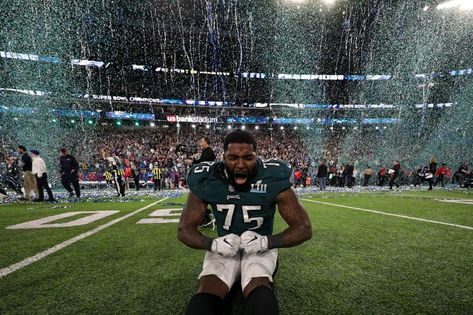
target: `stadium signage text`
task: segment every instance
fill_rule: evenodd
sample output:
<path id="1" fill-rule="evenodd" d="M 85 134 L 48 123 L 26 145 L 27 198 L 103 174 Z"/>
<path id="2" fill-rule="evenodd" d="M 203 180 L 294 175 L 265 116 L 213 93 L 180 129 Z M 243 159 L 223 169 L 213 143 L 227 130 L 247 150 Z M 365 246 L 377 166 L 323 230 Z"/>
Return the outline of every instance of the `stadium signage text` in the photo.
<path id="1" fill-rule="evenodd" d="M 166 120 L 171 123 L 176 122 L 182 122 L 203 123 L 217 123 L 219 118 L 215 117 L 195 116 L 188 116 L 170 115 L 166 115 Z"/>

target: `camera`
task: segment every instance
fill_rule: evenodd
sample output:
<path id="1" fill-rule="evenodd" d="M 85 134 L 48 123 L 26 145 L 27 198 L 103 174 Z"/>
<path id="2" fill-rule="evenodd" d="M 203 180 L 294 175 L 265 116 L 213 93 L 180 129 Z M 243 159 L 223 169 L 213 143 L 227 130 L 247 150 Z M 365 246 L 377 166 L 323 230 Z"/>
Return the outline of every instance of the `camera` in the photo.
<path id="1" fill-rule="evenodd" d="M 184 153 L 187 155 L 192 155 L 198 152 L 198 150 L 197 146 L 193 145 L 178 144 L 176 147 L 176 152 L 179 152 Z"/>

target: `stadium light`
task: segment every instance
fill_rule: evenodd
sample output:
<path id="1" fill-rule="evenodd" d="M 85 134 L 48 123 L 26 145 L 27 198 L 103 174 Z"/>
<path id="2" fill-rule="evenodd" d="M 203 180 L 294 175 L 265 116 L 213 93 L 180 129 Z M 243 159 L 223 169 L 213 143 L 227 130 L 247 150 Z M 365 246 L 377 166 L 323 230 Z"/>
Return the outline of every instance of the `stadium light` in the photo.
<path id="1" fill-rule="evenodd" d="M 346 127 L 344 126 L 343 125 L 342 130 L 346 130 Z"/>
<path id="2" fill-rule="evenodd" d="M 12 118 L 16 121 L 18 121 L 18 118 L 16 117 Z"/>
<path id="3" fill-rule="evenodd" d="M 384 126 L 383 129 L 387 129 L 387 126 Z"/>
<path id="4" fill-rule="evenodd" d="M 195 126 L 197 125 L 193 124 L 190 126 L 195 129 L 197 127 Z"/>
<path id="5" fill-rule="evenodd" d="M 333 130 L 335 128 L 332 126 L 331 125 L 330 130 Z"/>
<path id="6" fill-rule="evenodd" d="M 311 128 L 308 126 L 306 126 L 306 130 L 309 130 Z"/>
<path id="7" fill-rule="evenodd" d="M 179 122 L 178 124 L 177 122 L 176 127 L 178 127 L 179 129 L 180 125 Z"/>
<path id="8" fill-rule="evenodd" d="M 469 10 L 473 10 L 473 0 L 449 0 L 438 4 L 436 8 L 439 10 L 457 8 L 463 11 Z"/>
<path id="9" fill-rule="evenodd" d="M 73 125 L 76 121 L 73 119 L 69 121 L 72 123 Z"/>
<path id="10" fill-rule="evenodd" d="M 242 130 L 245 130 L 246 128 L 245 124 L 244 126 L 243 124 L 241 127 Z"/>
<path id="11" fill-rule="evenodd" d="M 157 125 L 153 122 L 151 122 L 150 125 L 150 127 L 154 127 Z"/>
<path id="12" fill-rule="evenodd" d="M 140 123 L 137 121 L 133 124 L 138 127 L 139 125 L 140 127 Z"/>
<path id="13" fill-rule="evenodd" d="M 296 126 L 294 126 L 293 129 L 296 130 L 299 128 Z"/>
<path id="14" fill-rule="evenodd" d="M 205 127 L 207 128 L 205 129 L 207 129 L 211 128 L 210 127 L 209 123 L 208 125 L 207 123 Z"/>
<path id="15" fill-rule="evenodd" d="M 231 129 L 231 125 L 227 125 L 227 129 Z"/>
<path id="16" fill-rule="evenodd" d="M 104 64 L 104 62 L 100 61 L 87 60 L 73 59 L 71 62 L 72 65 L 86 66 L 93 67 L 101 68 Z"/>
<path id="17" fill-rule="evenodd" d="M 257 126 L 256 124 L 255 129 L 258 130 L 259 128 L 258 124 Z"/>
<path id="18" fill-rule="evenodd" d="M 332 5 L 337 1 L 335 0 L 323 0 L 324 3 L 328 5 Z"/>
<path id="19" fill-rule="evenodd" d="M 355 125 L 354 130 L 357 130 L 359 128 L 356 126 Z"/>
<path id="20" fill-rule="evenodd" d="M 284 126 L 280 126 L 280 130 L 284 130 Z"/>
<path id="21" fill-rule="evenodd" d="M 57 119 L 53 118 L 55 119 L 52 119 L 52 121 L 53 123 L 57 122 Z"/>
<path id="22" fill-rule="evenodd" d="M 88 119 L 87 123 L 90 125 L 94 124 L 93 123 L 93 120 L 92 119 Z"/>
<path id="23" fill-rule="evenodd" d="M 379 126 L 376 126 L 375 129 L 378 130 L 379 128 Z"/>
<path id="24" fill-rule="evenodd" d="M 427 5 L 425 6 L 424 6 L 423 10 L 424 12 L 428 11 L 430 7 Z"/>
<path id="25" fill-rule="evenodd" d="M 473 1 L 471 0 L 463 0 L 461 4 L 460 5 L 459 9 L 464 11 L 469 10 L 473 10 Z"/>
<path id="26" fill-rule="evenodd" d="M 119 120 L 118 121 L 117 120 L 115 124 L 117 125 L 115 126 L 121 126 L 122 124 L 123 123 Z"/>

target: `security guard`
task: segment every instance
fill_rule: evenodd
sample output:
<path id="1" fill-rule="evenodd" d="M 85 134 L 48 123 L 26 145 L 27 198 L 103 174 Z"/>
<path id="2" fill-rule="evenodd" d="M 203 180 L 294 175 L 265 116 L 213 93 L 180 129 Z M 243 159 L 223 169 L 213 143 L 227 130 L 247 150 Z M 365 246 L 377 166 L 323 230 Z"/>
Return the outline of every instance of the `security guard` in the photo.
<path id="1" fill-rule="evenodd" d="M 108 159 L 110 163 L 111 172 L 113 177 L 113 183 L 117 192 L 117 197 L 121 197 L 120 196 L 124 197 L 125 195 L 124 171 L 121 166 L 121 160 L 116 156 L 112 157 L 109 157 Z"/>
<path id="2" fill-rule="evenodd" d="M 153 168 L 152 170 L 154 185 L 154 191 L 158 190 L 157 189 L 161 190 L 161 184 L 162 176 L 162 172 L 157 163 L 156 163 Z"/>

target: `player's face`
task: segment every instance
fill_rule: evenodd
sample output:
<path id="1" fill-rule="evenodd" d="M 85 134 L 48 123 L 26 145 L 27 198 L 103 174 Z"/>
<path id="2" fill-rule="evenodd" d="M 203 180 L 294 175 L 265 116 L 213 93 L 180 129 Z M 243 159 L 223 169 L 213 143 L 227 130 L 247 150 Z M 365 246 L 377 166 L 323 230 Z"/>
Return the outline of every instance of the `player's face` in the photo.
<path id="1" fill-rule="evenodd" d="M 251 144 L 241 143 L 232 143 L 228 145 L 228 148 L 224 155 L 224 160 L 228 175 L 233 182 L 237 185 L 244 185 L 248 182 L 249 178 L 253 175 L 256 169 L 256 155 Z"/>

